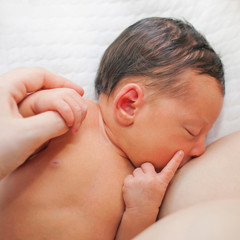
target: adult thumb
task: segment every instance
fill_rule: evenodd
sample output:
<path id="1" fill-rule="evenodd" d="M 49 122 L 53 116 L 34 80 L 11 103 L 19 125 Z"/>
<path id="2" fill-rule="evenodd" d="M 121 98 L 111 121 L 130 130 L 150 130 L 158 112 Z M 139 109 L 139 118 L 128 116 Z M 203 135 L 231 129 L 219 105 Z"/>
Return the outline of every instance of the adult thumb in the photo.
<path id="1" fill-rule="evenodd" d="M 33 141 L 31 142 L 34 143 L 35 147 L 39 147 L 42 144 L 51 139 L 61 135 L 65 133 L 69 130 L 65 122 L 62 118 L 57 112 L 51 111 L 46 111 L 48 112 L 41 113 L 25 119 L 26 121 L 28 132 L 29 141 Z"/>

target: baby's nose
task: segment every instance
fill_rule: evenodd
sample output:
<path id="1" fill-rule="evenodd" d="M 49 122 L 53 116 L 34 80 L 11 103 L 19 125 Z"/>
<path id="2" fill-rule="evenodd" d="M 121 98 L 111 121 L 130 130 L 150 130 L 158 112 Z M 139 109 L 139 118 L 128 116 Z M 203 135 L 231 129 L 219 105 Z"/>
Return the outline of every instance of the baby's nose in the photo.
<path id="1" fill-rule="evenodd" d="M 197 157 L 203 154 L 204 153 L 206 148 L 205 143 L 205 138 L 201 139 L 197 142 L 196 143 L 193 147 L 190 152 L 190 156 L 193 157 Z"/>

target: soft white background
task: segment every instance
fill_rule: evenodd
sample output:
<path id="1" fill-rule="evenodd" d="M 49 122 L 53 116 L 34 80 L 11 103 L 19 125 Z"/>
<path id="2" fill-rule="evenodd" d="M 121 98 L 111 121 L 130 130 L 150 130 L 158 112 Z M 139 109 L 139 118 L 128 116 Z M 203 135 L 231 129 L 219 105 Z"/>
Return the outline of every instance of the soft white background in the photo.
<path id="1" fill-rule="evenodd" d="M 23 67 L 40 66 L 62 75 L 74 81 L 84 87 L 87 97 L 94 100 L 94 89 L 93 85 L 96 72 L 101 56 L 106 48 L 119 34 L 126 27 L 140 19 L 153 16 L 174 17 L 185 19 L 190 22 L 201 32 L 205 35 L 214 48 L 221 56 L 225 67 L 226 83 L 226 94 L 223 111 L 208 137 L 207 144 L 220 137 L 240 129 L 240 4 L 240 0 L 0 0 L 0 74 L 17 67 Z"/>

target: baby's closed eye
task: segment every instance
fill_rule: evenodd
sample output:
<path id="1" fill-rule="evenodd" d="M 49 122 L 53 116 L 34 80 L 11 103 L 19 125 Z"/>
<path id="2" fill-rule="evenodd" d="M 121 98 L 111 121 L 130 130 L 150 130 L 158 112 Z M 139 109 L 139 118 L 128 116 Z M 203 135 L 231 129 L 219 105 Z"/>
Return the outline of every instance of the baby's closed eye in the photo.
<path id="1" fill-rule="evenodd" d="M 185 130 L 187 131 L 187 134 L 188 132 L 191 136 L 196 137 L 198 136 L 200 131 L 194 129 L 186 128 L 185 126 Z"/>

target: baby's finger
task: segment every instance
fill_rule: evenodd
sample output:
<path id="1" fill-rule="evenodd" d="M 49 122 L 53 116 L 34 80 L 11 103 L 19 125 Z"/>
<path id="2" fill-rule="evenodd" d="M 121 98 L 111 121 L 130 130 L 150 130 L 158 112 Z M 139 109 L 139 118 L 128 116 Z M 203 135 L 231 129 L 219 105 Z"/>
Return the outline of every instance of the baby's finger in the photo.
<path id="1" fill-rule="evenodd" d="M 133 174 L 132 174 L 134 177 L 141 176 L 144 174 L 142 169 L 140 168 L 136 168 L 133 172 Z"/>
<path id="2" fill-rule="evenodd" d="M 76 133 L 80 127 L 82 122 L 85 118 L 87 114 L 87 110 L 88 108 L 86 103 L 84 99 L 76 92 L 70 96 L 75 100 L 75 101 L 77 108 L 75 109 L 73 109 L 75 116 L 75 121 L 72 130 L 73 133 Z"/>
<path id="3" fill-rule="evenodd" d="M 141 167 L 142 169 L 145 174 L 149 173 L 154 174 L 156 173 L 154 166 L 150 163 L 148 162 L 144 163 L 141 165 Z"/>
<path id="4" fill-rule="evenodd" d="M 165 185 L 165 187 L 167 187 L 169 183 L 175 174 L 178 168 L 182 161 L 184 156 L 184 152 L 181 150 L 179 151 L 178 151 L 168 163 L 162 170 L 158 175 L 163 185 Z"/>
<path id="5" fill-rule="evenodd" d="M 123 187 L 123 191 L 126 190 L 127 187 L 132 183 L 133 179 L 134 178 L 132 174 L 128 175 L 124 180 Z"/>
<path id="6" fill-rule="evenodd" d="M 50 102 L 49 103 L 48 98 L 42 99 L 41 97 L 40 99 L 36 98 L 34 103 L 33 105 L 34 113 L 37 114 L 48 111 L 55 111 L 59 113 L 64 120 L 67 126 L 70 127 L 73 125 L 74 121 L 74 116 L 72 110 L 69 106 L 70 105 L 60 98 L 52 98 Z M 36 92 L 38 93 L 34 93 L 30 98 L 36 96 L 41 95 L 42 92 Z M 43 90 L 47 92 L 52 90 Z M 28 100 L 27 98 L 26 102 Z"/>
<path id="7" fill-rule="evenodd" d="M 72 128 L 72 132 L 75 133 L 77 132 L 82 122 L 85 118 L 87 113 L 87 105 L 83 99 L 81 98 L 79 98 L 77 102 L 73 97 L 66 97 L 66 99 L 65 99 L 69 104 L 69 105 L 71 108 L 74 115 L 74 122 Z"/>
<path id="8" fill-rule="evenodd" d="M 74 115 L 72 110 L 68 103 L 67 103 L 64 101 L 57 101 L 59 102 L 55 103 L 55 107 L 56 109 L 62 117 L 66 123 L 68 127 L 72 127 L 74 122 Z"/>

